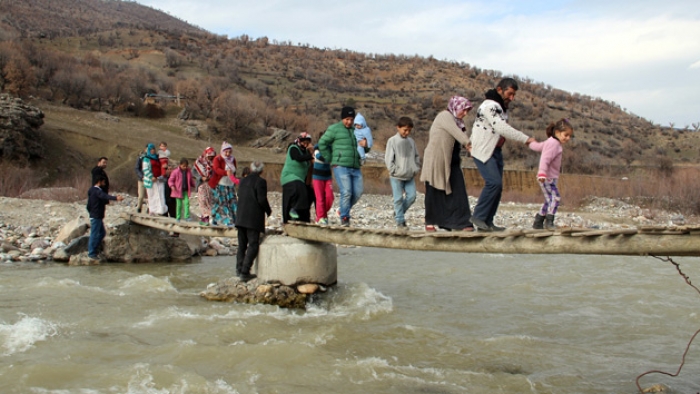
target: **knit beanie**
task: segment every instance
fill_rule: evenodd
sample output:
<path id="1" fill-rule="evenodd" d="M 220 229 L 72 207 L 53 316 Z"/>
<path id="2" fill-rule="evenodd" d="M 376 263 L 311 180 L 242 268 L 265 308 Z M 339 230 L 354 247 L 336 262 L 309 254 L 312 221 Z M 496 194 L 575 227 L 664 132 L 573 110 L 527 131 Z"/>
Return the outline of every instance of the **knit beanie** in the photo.
<path id="1" fill-rule="evenodd" d="M 344 107 L 343 107 L 341 111 L 341 119 L 344 119 L 350 117 L 354 118 L 356 114 L 355 109 L 351 107 L 346 107 L 348 106 Z"/>

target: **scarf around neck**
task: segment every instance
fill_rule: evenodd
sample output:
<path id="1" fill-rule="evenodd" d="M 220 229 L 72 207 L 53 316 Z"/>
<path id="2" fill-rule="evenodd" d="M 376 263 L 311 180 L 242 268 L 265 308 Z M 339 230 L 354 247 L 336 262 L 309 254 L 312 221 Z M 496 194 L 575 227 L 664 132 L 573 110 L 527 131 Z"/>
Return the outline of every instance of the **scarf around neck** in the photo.
<path id="1" fill-rule="evenodd" d="M 508 108 L 507 107 L 503 99 L 500 94 L 499 95 L 495 88 L 490 90 L 488 90 L 485 94 L 485 98 L 491 100 L 496 101 L 501 107 L 504 113 L 506 113 Z"/>
<path id="2" fill-rule="evenodd" d="M 211 163 L 208 159 L 213 151 L 215 153 L 213 148 L 207 147 L 203 154 L 196 159 L 196 164 L 201 170 L 205 172 L 202 176 L 206 176 L 208 177 L 211 173 Z"/>

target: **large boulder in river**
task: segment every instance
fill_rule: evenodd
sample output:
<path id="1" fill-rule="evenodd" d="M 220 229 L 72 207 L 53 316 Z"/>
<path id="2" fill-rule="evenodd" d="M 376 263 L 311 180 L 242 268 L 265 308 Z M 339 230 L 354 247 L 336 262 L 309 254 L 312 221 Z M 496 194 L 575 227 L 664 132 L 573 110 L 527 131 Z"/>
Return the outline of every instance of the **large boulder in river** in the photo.
<path id="1" fill-rule="evenodd" d="M 132 224 L 123 220 L 108 230 L 109 234 L 102 243 L 105 260 L 112 262 L 138 263 L 143 262 L 174 262 L 189 261 L 193 254 L 185 239 L 170 237 L 164 231 Z"/>
<path id="2" fill-rule="evenodd" d="M 67 223 L 63 226 L 54 240 L 54 242 L 62 242 L 69 245 L 72 240 L 81 236 L 85 234 L 88 228 L 88 219 L 82 215 Z"/>
<path id="3" fill-rule="evenodd" d="M 44 114 L 41 110 L 35 107 L 24 104 L 22 100 L 18 98 L 14 98 L 6 94 L 0 95 L 0 162 L 11 162 L 20 166 L 24 166 L 34 159 L 40 158 L 43 154 L 43 148 L 40 142 L 40 137 L 37 130 L 43 123 Z"/>

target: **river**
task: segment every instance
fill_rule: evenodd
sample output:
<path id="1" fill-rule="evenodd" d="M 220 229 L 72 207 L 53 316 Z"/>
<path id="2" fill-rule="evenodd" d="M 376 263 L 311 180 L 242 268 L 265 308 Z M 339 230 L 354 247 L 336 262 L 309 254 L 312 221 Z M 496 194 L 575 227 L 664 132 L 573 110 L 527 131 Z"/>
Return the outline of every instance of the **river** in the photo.
<path id="1" fill-rule="evenodd" d="M 205 258 L 186 264 L 108 264 L 92 267 L 69 267 L 58 264 L 3 264 L 0 268 L 0 393 L 409 393 L 636 393 L 635 376 L 653 368 L 675 373 L 689 338 L 700 326 L 700 295 L 687 285 L 671 264 L 649 257 L 463 254 L 363 248 L 339 248 L 338 285 L 312 302 L 306 311 L 280 309 L 272 306 L 211 302 L 197 296 L 208 284 L 233 275 L 232 258 Z M 679 394 L 700 392 L 700 343 L 693 344 L 679 379 L 653 375 L 641 379 L 643 388 L 661 382 Z M 700 283 L 700 258 L 676 258 L 686 274 Z"/>

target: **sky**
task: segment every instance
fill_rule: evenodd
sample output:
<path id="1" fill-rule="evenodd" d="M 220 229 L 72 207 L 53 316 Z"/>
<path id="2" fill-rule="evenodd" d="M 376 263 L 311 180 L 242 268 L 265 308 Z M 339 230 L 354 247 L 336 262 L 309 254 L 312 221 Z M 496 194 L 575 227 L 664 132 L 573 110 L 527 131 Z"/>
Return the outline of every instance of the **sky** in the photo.
<path id="1" fill-rule="evenodd" d="M 476 67 L 501 71 L 505 75 L 527 77 L 565 91 L 596 97 L 616 103 L 629 112 L 661 125 L 682 128 L 700 122 L 700 105 L 695 91 L 700 89 L 700 0 L 528 0 L 495 1 L 447 0 L 361 0 L 347 1 L 325 0 L 136 0 L 141 4 L 161 10 L 213 33 L 233 38 L 246 34 L 252 39 L 263 37 L 321 48 L 344 49 L 365 53 L 431 56 L 439 60 L 464 62 Z"/>

